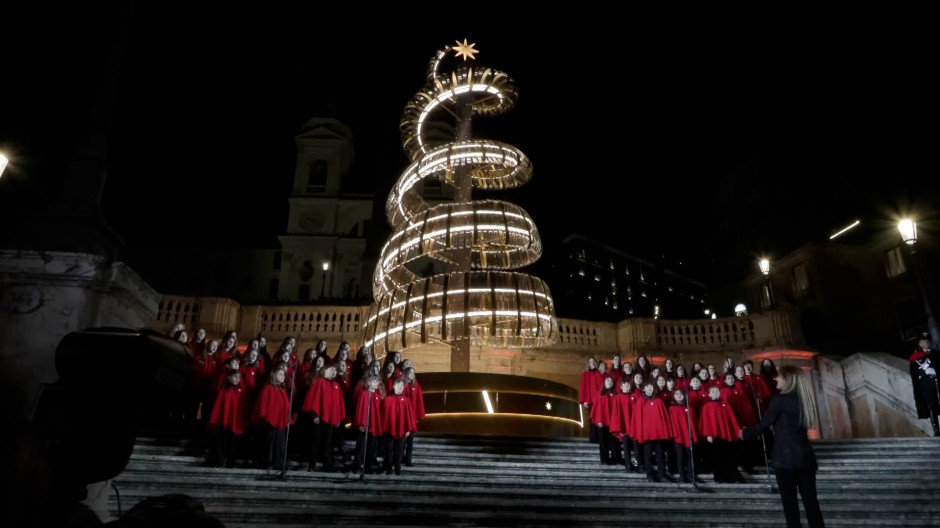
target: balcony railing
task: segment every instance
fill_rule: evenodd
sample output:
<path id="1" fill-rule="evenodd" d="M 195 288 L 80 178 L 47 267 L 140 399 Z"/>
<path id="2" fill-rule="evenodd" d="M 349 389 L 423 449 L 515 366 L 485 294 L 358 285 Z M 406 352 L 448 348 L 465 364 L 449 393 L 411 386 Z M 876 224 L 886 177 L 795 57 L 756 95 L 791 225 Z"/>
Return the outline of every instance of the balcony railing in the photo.
<path id="1" fill-rule="evenodd" d="M 790 319 L 781 313 L 768 312 L 749 316 L 696 320 L 670 320 L 634 318 L 617 323 L 558 318 L 558 338 L 553 348 L 575 351 L 594 351 L 605 354 L 618 353 L 626 357 L 638 353 L 710 352 L 742 351 L 750 349 L 799 345 L 792 342 L 799 333 L 788 327 Z M 175 323 L 184 323 L 189 328 L 203 327 L 213 336 L 229 329 L 237 330 L 241 339 L 261 333 L 270 340 L 279 340 L 291 336 L 300 337 L 305 341 L 323 339 L 330 341 L 346 340 L 355 345 L 366 306 L 241 306 L 229 299 L 188 297 L 168 295 L 160 302 L 158 315 L 150 326 L 153 330 L 168 331 Z"/>

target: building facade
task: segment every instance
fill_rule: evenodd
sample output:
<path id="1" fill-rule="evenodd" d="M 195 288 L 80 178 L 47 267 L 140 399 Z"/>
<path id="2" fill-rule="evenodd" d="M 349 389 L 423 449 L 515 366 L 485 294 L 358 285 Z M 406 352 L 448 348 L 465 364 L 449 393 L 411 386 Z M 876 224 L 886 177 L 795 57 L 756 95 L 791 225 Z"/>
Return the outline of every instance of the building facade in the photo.
<path id="1" fill-rule="evenodd" d="M 550 285 L 558 316 L 610 322 L 617 322 L 632 318 L 701 319 L 707 306 L 707 289 L 705 284 L 684 276 L 659 264 L 631 255 L 621 250 L 592 240 L 582 235 L 574 234 L 565 238 L 557 248 L 545 254 L 538 274 Z"/>

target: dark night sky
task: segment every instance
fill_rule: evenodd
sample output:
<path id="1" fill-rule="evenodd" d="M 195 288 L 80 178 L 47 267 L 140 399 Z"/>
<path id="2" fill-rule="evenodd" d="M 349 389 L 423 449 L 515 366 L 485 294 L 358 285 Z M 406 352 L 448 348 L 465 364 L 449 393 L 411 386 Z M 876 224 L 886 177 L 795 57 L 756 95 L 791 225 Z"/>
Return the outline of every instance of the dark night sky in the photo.
<path id="1" fill-rule="evenodd" d="M 680 19 L 586 10 L 509 16 L 498 24 L 488 23 L 482 14 L 461 17 L 444 7 L 403 24 L 403 16 L 370 13 L 367 21 L 351 18 L 355 10 L 322 14 L 313 7 L 234 7 L 224 3 L 139 3 L 121 69 L 103 210 L 130 247 L 273 246 L 284 227 L 295 160 L 294 137 L 307 119 L 330 111 L 352 127 L 356 143 L 356 170 L 367 176 L 381 201 L 405 164 L 397 124 L 406 101 L 422 86 L 427 61 L 437 48 L 463 38 L 477 43 L 479 63 L 505 71 L 516 80 L 521 96 L 513 113 L 474 123 L 481 136 L 516 144 L 534 161 L 533 183 L 503 197 L 528 209 L 548 246 L 577 231 L 645 258 L 662 253 L 684 261 L 689 275 L 710 282 L 752 271 L 757 253 L 782 255 L 810 241 L 819 241 L 856 218 L 882 229 L 898 212 L 917 212 L 928 230 L 937 199 L 935 39 L 910 11 L 903 20 L 890 13 L 791 16 L 776 14 L 687 13 Z M 39 208 L 57 188 L 91 102 L 115 8 L 62 5 L 56 9 L 34 5 L 5 9 L 1 40 L 5 54 L 0 90 L 0 146 L 15 162 L 0 181 L 0 205 L 6 211 Z"/>

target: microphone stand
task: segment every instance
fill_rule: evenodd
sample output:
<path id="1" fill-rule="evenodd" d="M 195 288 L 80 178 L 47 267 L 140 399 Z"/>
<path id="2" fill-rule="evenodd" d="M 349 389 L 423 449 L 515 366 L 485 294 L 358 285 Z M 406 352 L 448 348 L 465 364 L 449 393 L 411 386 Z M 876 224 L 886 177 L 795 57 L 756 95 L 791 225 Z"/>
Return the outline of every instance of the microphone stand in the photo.
<path id="1" fill-rule="evenodd" d="M 689 468 L 691 475 L 692 485 L 692 489 L 699 490 L 698 484 L 695 472 L 694 461 L 694 453 L 690 406 L 689 392 L 692 388 L 688 384 L 685 391 L 686 417 L 689 444 Z M 679 356 L 680 364 L 684 365 L 684 361 L 681 352 Z M 680 466 L 680 480 L 682 469 Z"/>
<path id="2" fill-rule="evenodd" d="M 772 483 L 771 478 L 765 438 L 763 431 L 760 434 L 763 453 L 764 457 L 767 476 L 767 488 L 770 493 L 777 493 L 777 491 Z M 754 395 L 756 403 L 759 423 L 762 419 L 762 413 L 760 409 L 761 400 L 759 390 L 754 387 L 749 378 L 747 382 Z"/>
<path id="3" fill-rule="evenodd" d="M 367 407 L 367 411 L 365 424 L 364 439 L 362 451 L 362 463 L 360 466 L 360 481 L 365 483 L 365 467 L 369 462 L 367 459 L 368 447 L 368 436 L 369 436 L 372 400 L 375 395 L 375 391 L 371 391 L 366 388 L 369 400 L 369 404 Z"/>
<path id="4" fill-rule="evenodd" d="M 281 480 L 285 480 L 286 478 L 288 451 L 289 437 L 291 418 L 293 411 L 293 402 L 296 374 L 296 368 L 292 370 L 290 397 L 289 395 L 289 405 L 287 411 L 287 424 L 284 442 L 284 455 L 283 462 L 279 478 Z M 290 365 L 290 361 L 288 361 L 288 365 Z"/>

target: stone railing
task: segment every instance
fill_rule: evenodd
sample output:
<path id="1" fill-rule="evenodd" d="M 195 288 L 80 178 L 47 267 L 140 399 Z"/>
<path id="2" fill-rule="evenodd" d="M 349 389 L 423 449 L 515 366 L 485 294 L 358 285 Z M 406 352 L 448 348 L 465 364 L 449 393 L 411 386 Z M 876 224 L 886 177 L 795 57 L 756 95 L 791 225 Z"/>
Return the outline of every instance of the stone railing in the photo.
<path id="1" fill-rule="evenodd" d="M 747 316 L 698 320 L 666 320 L 635 318 L 616 323 L 559 318 L 557 340 L 549 349 L 555 354 L 568 353 L 574 356 L 595 355 L 602 357 L 618 354 L 625 358 L 643 354 L 653 357 L 673 357 L 682 353 L 695 360 L 718 360 L 728 357 L 736 357 L 757 351 L 794 346 L 791 331 L 783 327 L 788 319 L 769 312 Z M 276 342 L 291 336 L 299 337 L 302 347 L 323 338 L 332 345 L 341 341 L 349 341 L 354 347 L 368 306 L 294 306 L 240 305 L 230 299 L 214 297 L 201 298 L 167 295 L 161 300 L 159 313 L 149 327 L 159 331 L 167 331 L 179 321 L 189 328 L 204 327 L 211 337 L 219 337 L 228 329 L 237 329 L 240 343 L 259 333 Z"/>
<path id="2" fill-rule="evenodd" d="M 751 348 L 755 346 L 754 329 L 754 322 L 746 316 L 717 319 L 697 320 L 657 320 L 656 324 L 657 336 L 657 343 L 659 350 L 665 352 L 679 350 L 737 350 Z"/>
<path id="3" fill-rule="evenodd" d="M 318 335 L 334 335 L 349 336 L 349 340 L 353 340 L 360 330 L 360 323 L 365 307 L 353 307 L 263 306 L 260 311 L 260 321 L 258 330 L 264 335 L 284 336 L 311 333 Z"/>
<path id="4" fill-rule="evenodd" d="M 159 303 L 157 316 L 151 324 L 151 328 L 163 331 L 167 331 L 178 323 L 183 323 L 188 327 L 195 326 L 198 320 L 199 310 L 199 298 L 169 295 L 164 295 Z"/>
<path id="5" fill-rule="evenodd" d="M 617 336 L 616 331 L 617 325 L 613 323 L 594 322 L 581 320 L 558 318 L 558 335 L 555 346 L 560 346 L 568 348 L 585 348 L 609 350 L 617 350 Z"/>

